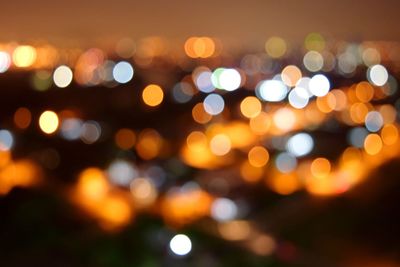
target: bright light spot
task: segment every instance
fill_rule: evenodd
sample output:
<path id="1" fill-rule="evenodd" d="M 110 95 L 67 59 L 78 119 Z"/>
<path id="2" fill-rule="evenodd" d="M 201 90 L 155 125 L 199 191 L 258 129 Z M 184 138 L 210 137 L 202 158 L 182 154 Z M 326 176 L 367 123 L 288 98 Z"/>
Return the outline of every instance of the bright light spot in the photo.
<path id="1" fill-rule="evenodd" d="M 327 77 L 321 74 L 316 74 L 318 75 L 313 76 L 310 81 L 309 84 L 309 88 L 312 94 L 316 96 L 325 96 L 329 91 L 330 87 L 330 83 Z"/>
<path id="2" fill-rule="evenodd" d="M 187 236 L 183 234 L 177 234 L 179 235 L 175 235 L 171 240 L 169 244 L 171 251 L 175 254 L 181 256 L 187 255 L 191 250 L 192 249 L 192 245 L 191 241 L 188 236 Z"/>
<path id="3" fill-rule="evenodd" d="M 305 89 L 301 87 L 296 87 L 292 90 L 291 90 L 288 97 L 289 103 L 292 107 L 299 109 L 306 107 L 309 101 L 309 95 L 306 89 Z"/>
<path id="4" fill-rule="evenodd" d="M 146 86 L 143 91 L 142 94 L 143 101 L 149 106 L 154 107 L 159 105 L 163 101 L 164 95 L 162 88 L 160 86 L 153 84 L 149 84 L 151 85 Z"/>
<path id="5" fill-rule="evenodd" d="M 133 68 L 130 63 L 129 63 L 125 61 L 121 61 L 114 66 L 113 71 L 113 76 L 116 81 L 120 83 L 127 83 L 132 79 L 134 72 Z"/>
<path id="6" fill-rule="evenodd" d="M 142 206 L 142 207 L 151 205 L 156 200 L 157 196 L 157 191 L 153 183 L 150 179 L 144 178 L 136 178 L 131 182 L 130 187 L 131 192 L 135 202 L 135 206 Z"/>
<path id="7" fill-rule="evenodd" d="M 217 88 L 222 89 L 229 91 L 233 91 L 239 88 L 241 83 L 241 76 L 239 72 L 235 69 L 223 69 L 218 78 L 218 85 L 220 86 L 216 86 Z"/>
<path id="8" fill-rule="evenodd" d="M 375 132 L 379 131 L 382 128 L 383 124 L 383 120 L 382 116 L 379 112 L 375 111 L 370 111 L 365 118 L 365 125 L 367 129 L 371 132 Z"/>
<path id="9" fill-rule="evenodd" d="M 218 134 L 211 139 L 210 144 L 210 148 L 213 154 L 220 156 L 227 154 L 231 149 L 231 142 L 228 136 L 224 134 Z"/>
<path id="10" fill-rule="evenodd" d="M 108 175 L 111 182 L 117 185 L 124 186 L 128 186 L 134 178 L 136 178 L 138 174 L 137 170 L 136 170 L 132 164 L 124 160 L 114 160 L 110 165 L 107 170 Z"/>
<path id="11" fill-rule="evenodd" d="M 262 81 L 257 85 L 256 92 L 258 97 L 265 101 L 273 102 L 277 102 L 281 101 L 286 97 L 288 90 L 287 86 L 281 81 L 279 80 L 264 80 L 266 81 Z"/>
<path id="12" fill-rule="evenodd" d="M 300 69 L 297 66 L 293 65 L 288 65 L 282 70 L 281 75 L 283 81 L 286 85 L 291 87 L 295 86 L 298 81 L 302 78 L 302 74 Z"/>
<path id="13" fill-rule="evenodd" d="M 6 72 L 9 68 L 11 64 L 11 60 L 10 56 L 7 52 L 1 51 L 0 52 L 0 73 L 2 73 Z"/>
<path id="14" fill-rule="evenodd" d="M 314 142 L 312 137 L 309 134 L 305 133 L 298 133 L 290 138 L 287 143 L 286 147 L 289 152 L 294 155 L 298 157 L 303 156 L 309 154 L 312 150 L 314 146 Z"/>
<path id="15" fill-rule="evenodd" d="M 68 67 L 64 65 L 61 66 L 60 66 L 54 71 L 53 78 L 54 82 L 58 87 L 63 88 L 67 87 L 72 81 L 73 77 L 73 73 L 72 70 Z"/>
<path id="16" fill-rule="evenodd" d="M 295 125 L 296 121 L 296 117 L 292 110 L 291 110 L 288 108 L 282 108 L 278 110 L 277 110 L 273 116 L 273 120 L 275 124 L 279 129 L 284 130 L 290 130 Z"/>
<path id="17" fill-rule="evenodd" d="M 249 97 L 244 98 L 241 103 L 240 106 L 241 113 L 246 117 L 249 118 L 253 118 L 260 114 L 262 107 L 261 103 L 260 102 L 256 97 L 252 96 L 247 96 Z"/>
<path id="18" fill-rule="evenodd" d="M 281 153 L 277 156 L 276 161 L 275 163 L 278 170 L 283 173 L 289 173 L 293 171 L 296 167 L 297 165 L 297 161 L 296 159 L 292 154 L 283 152 L 285 153 Z"/>
<path id="19" fill-rule="evenodd" d="M 60 131 L 61 129 L 61 134 L 65 139 L 70 140 L 74 140 L 79 139 L 79 138 L 81 134 L 83 122 L 79 119 L 73 118 L 69 118 L 62 121 Z"/>
<path id="20" fill-rule="evenodd" d="M 236 217 L 238 213 L 238 209 L 236 205 L 232 200 L 225 198 L 218 198 L 212 203 L 211 210 L 211 216 L 216 220 L 221 222 L 226 221 L 232 220 Z"/>
<path id="21" fill-rule="evenodd" d="M 18 67 L 28 67 L 32 65 L 35 61 L 37 56 L 36 50 L 34 47 L 27 45 L 22 45 L 24 46 L 19 46 L 14 50 L 13 55 L 13 60 L 14 64 Z"/>
<path id="22" fill-rule="evenodd" d="M 49 134 L 54 133 L 57 129 L 59 124 L 59 120 L 57 115 L 55 112 L 51 111 L 44 111 L 40 116 L 39 121 L 39 125 L 41 129 L 44 133 Z"/>
<path id="23" fill-rule="evenodd" d="M 368 69 L 367 76 L 368 80 L 374 84 L 375 85 L 379 86 L 383 86 L 388 80 L 389 75 L 385 67 L 381 65 L 378 64 L 373 66 Z"/>
<path id="24" fill-rule="evenodd" d="M 322 55 L 319 52 L 315 51 L 310 51 L 306 53 L 303 59 L 303 63 L 307 70 L 308 70 L 311 72 L 316 72 L 321 70 L 323 66 L 324 62 Z"/>
<path id="25" fill-rule="evenodd" d="M 220 95 L 216 94 L 210 94 L 204 99 L 203 103 L 204 109 L 208 114 L 213 115 L 217 115 L 221 113 L 224 109 L 225 104 L 223 99 Z"/>
<path id="26" fill-rule="evenodd" d="M 6 130 L 0 130 L 0 151 L 6 151 L 10 150 L 13 144 L 14 140 L 14 139 L 10 131 Z"/>
<path id="27" fill-rule="evenodd" d="M 97 122 L 93 121 L 88 121 L 84 123 L 82 127 L 81 138 L 82 141 L 87 144 L 91 144 L 95 142 L 100 138 L 101 134 L 101 128 L 99 124 Z"/>

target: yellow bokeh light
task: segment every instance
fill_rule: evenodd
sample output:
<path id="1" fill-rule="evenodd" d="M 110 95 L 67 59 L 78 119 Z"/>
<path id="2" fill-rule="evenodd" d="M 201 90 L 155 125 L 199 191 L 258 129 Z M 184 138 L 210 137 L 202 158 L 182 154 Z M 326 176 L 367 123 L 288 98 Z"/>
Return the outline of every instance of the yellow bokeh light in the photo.
<path id="1" fill-rule="evenodd" d="M 240 173 L 243 180 L 247 182 L 252 183 L 259 181 L 262 178 L 263 174 L 263 168 L 259 167 L 255 167 L 247 161 L 245 161 L 241 164 L 240 169 Z"/>
<path id="2" fill-rule="evenodd" d="M 328 159 L 324 158 L 317 158 L 312 162 L 311 167 L 311 171 L 312 175 L 318 178 L 323 178 L 329 175 L 331 169 L 331 165 Z"/>
<path id="3" fill-rule="evenodd" d="M 192 116 L 194 120 L 198 123 L 202 124 L 206 124 L 208 122 L 212 119 L 212 115 L 211 115 L 204 110 L 204 105 L 201 103 L 199 103 L 195 105 L 192 110 Z"/>
<path id="4" fill-rule="evenodd" d="M 163 142 L 162 138 L 157 131 L 156 131 L 152 129 L 144 129 L 139 135 L 138 141 L 136 145 L 136 150 L 140 157 L 146 160 L 149 160 L 154 158 L 158 156 L 161 150 Z"/>
<path id="5" fill-rule="evenodd" d="M 25 67 L 29 67 L 35 63 L 37 55 L 36 50 L 34 47 L 27 45 L 22 45 L 24 46 L 19 46 L 14 50 L 13 55 L 13 63 L 18 67 L 24 68 Z"/>
<path id="6" fill-rule="evenodd" d="M 243 99 L 240 105 L 240 108 L 241 112 L 245 117 L 250 118 L 256 117 L 259 113 L 260 114 L 262 107 L 261 103 L 256 97 L 250 96 Z"/>
<path id="7" fill-rule="evenodd" d="M 250 119 L 250 127 L 253 132 L 258 135 L 262 135 L 267 133 L 270 128 L 271 124 L 271 119 L 270 117 L 267 113 L 263 112 L 262 112 L 258 115 Z"/>
<path id="8" fill-rule="evenodd" d="M 370 155 L 374 155 L 378 154 L 381 150 L 383 145 L 382 142 L 382 140 L 378 134 L 370 134 L 365 138 L 364 143 L 364 148 L 367 154 L 368 153 Z"/>
<path id="9" fill-rule="evenodd" d="M 211 150 L 215 155 L 222 156 L 228 153 L 231 149 L 231 141 L 229 137 L 227 135 L 223 134 L 218 134 L 211 139 L 210 144 L 210 148 Z"/>
<path id="10" fill-rule="evenodd" d="M 44 111 L 40 116 L 39 121 L 39 125 L 42 131 L 47 134 L 51 134 L 55 132 L 57 129 L 59 124 L 59 120 L 57 115 L 55 112 L 51 111 Z"/>
<path id="11" fill-rule="evenodd" d="M 109 189 L 109 185 L 103 171 L 97 168 L 87 168 L 80 174 L 78 184 L 78 192 L 84 197 L 88 199 L 95 200 L 99 200 L 105 196 Z"/>
<path id="12" fill-rule="evenodd" d="M 160 105 L 163 100 L 164 96 L 164 94 L 162 89 L 160 86 L 153 84 L 151 84 L 146 87 L 145 88 L 142 93 L 142 98 L 145 104 L 146 104 L 149 106 L 154 107 Z"/>
<path id="13" fill-rule="evenodd" d="M 358 100 L 365 103 L 371 101 L 374 95 L 374 88 L 367 82 L 364 81 L 357 84 L 355 90 L 356 98 L 357 96 Z"/>
<path id="14" fill-rule="evenodd" d="M 264 147 L 260 146 L 255 146 L 249 151 L 248 156 L 248 160 L 251 165 L 255 167 L 262 167 L 266 165 L 269 159 L 269 154 L 267 150 Z"/>
<path id="15" fill-rule="evenodd" d="M 265 45 L 265 49 L 267 53 L 267 54 L 273 58 L 279 58 L 285 55 L 285 54 L 287 50 L 287 45 L 284 39 L 283 39 L 279 37 L 272 37 L 268 39 Z"/>

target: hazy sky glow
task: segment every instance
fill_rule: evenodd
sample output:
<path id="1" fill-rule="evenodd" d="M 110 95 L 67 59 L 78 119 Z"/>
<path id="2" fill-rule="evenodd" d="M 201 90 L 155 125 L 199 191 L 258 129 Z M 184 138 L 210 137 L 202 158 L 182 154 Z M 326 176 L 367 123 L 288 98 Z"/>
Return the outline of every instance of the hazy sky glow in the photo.
<path id="1" fill-rule="evenodd" d="M 66 1 L 38 0 L 34 1 L 18 0 L 6 0 L 1 2 L 0 28 L 1 40 L 41 38 L 55 40 L 68 38 L 86 41 L 101 38 L 117 38 L 125 36 L 139 37 L 153 35 L 160 35 L 170 38 L 185 38 L 191 35 L 208 35 L 222 38 L 237 39 L 240 43 L 253 42 L 264 42 L 268 36 L 276 35 L 295 40 L 301 40 L 308 32 L 317 31 L 340 38 L 360 40 L 400 40 L 399 12 L 400 2 L 395 0 L 358 0 L 352 1 L 336 0 L 312 0 L 304 1 L 294 0 L 282 1 L 276 0 L 220 1 L 200 0 L 187 1 L 171 0 L 167 1 L 157 0 L 138 1 L 120 0 L 108 1 L 104 0 Z"/>

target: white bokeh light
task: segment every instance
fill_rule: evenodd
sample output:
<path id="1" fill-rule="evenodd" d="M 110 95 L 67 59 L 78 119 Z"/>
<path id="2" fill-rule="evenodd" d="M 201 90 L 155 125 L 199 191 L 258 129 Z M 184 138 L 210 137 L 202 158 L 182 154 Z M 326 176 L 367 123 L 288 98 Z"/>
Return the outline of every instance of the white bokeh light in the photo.
<path id="1" fill-rule="evenodd" d="M 178 234 L 173 237 L 170 242 L 169 245 L 170 248 L 173 253 L 179 256 L 183 256 L 189 254 L 192 248 L 192 244 L 191 241 L 189 237 L 183 234 Z"/>
<path id="2" fill-rule="evenodd" d="M 221 222 L 222 221 L 226 221 L 234 219 L 237 215 L 238 213 L 238 209 L 236 205 L 232 200 L 225 198 L 218 198 L 212 203 L 211 210 L 211 216 L 216 220 Z"/>
<path id="3" fill-rule="evenodd" d="M 370 82 L 377 86 L 383 86 L 388 80 L 389 75 L 385 67 L 379 64 L 377 65 L 375 65 L 369 68 L 367 73 L 367 77 Z"/>
<path id="4" fill-rule="evenodd" d="M 312 137 L 309 134 L 305 133 L 299 133 L 289 138 L 286 147 L 289 152 L 294 155 L 298 157 L 300 157 L 309 154 L 312 150 L 314 146 L 314 142 Z"/>
<path id="5" fill-rule="evenodd" d="M 0 151 L 6 151 L 10 150 L 14 142 L 14 140 L 13 136 L 10 131 L 6 130 L 0 130 Z"/>
<path id="6" fill-rule="evenodd" d="M 288 92 L 288 88 L 287 87 L 282 81 L 278 80 L 266 80 L 260 82 L 256 89 L 256 93 L 258 97 L 265 101 L 274 102 L 278 102 L 283 100 L 286 96 Z"/>
<path id="7" fill-rule="evenodd" d="M 2 51 L 0 51 L 0 73 L 2 73 L 6 72 L 9 68 L 11 64 L 11 59 L 10 55 L 6 52 Z"/>
<path id="8" fill-rule="evenodd" d="M 53 75 L 53 79 L 56 86 L 60 88 L 64 88 L 68 86 L 72 81 L 73 77 L 73 73 L 71 69 L 67 66 L 64 65 L 60 66 L 54 71 Z"/>
<path id="9" fill-rule="evenodd" d="M 133 78 L 134 70 L 130 63 L 129 63 L 125 61 L 121 61 L 114 66 L 113 71 L 113 76 L 115 80 L 119 83 L 127 83 Z"/>
<path id="10" fill-rule="evenodd" d="M 241 84 L 241 77 L 239 72 L 235 69 L 224 69 L 220 74 L 218 78 L 218 83 L 220 87 L 220 89 L 223 89 L 229 91 L 233 91 L 239 88 Z"/>
<path id="11" fill-rule="evenodd" d="M 321 74 L 316 74 L 318 75 L 313 76 L 310 81 L 309 84 L 309 89 L 313 95 L 318 96 L 324 96 L 329 92 L 330 88 L 330 83 L 328 79 L 325 75 Z"/>
<path id="12" fill-rule="evenodd" d="M 211 115 L 217 115 L 221 113 L 224 109 L 225 104 L 223 99 L 220 95 L 216 94 L 210 94 L 205 98 L 203 102 L 204 110 Z"/>
<path id="13" fill-rule="evenodd" d="M 301 87 L 295 87 L 289 94 L 288 99 L 291 106 L 297 109 L 301 109 L 307 106 L 307 105 L 309 101 L 309 96 L 307 90 Z"/>

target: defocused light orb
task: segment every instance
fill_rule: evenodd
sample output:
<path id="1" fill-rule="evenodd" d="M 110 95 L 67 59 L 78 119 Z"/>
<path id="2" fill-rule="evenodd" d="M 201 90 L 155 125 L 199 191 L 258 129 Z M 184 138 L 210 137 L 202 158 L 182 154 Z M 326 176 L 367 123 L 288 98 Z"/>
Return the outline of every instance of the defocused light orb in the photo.
<path id="1" fill-rule="evenodd" d="M 32 83 L 33 89 L 40 91 L 44 91 L 50 88 L 53 82 L 52 75 L 53 74 L 49 71 L 45 70 L 39 70 L 34 73 L 32 77 Z"/>
<path id="2" fill-rule="evenodd" d="M 280 172 L 285 173 L 289 173 L 293 171 L 297 166 L 297 161 L 295 157 L 292 154 L 284 152 L 282 153 L 281 153 L 277 156 L 275 161 L 276 167 Z"/>
<path id="3" fill-rule="evenodd" d="M 204 99 L 203 103 L 204 109 L 208 114 L 213 115 L 217 115 L 221 113 L 224 109 L 225 104 L 223 99 L 222 96 L 221 96 L 217 94 L 210 94 Z"/>
<path id="4" fill-rule="evenodd" d="M 18 128 L 23 129 L 24 129 L 28 128 L 31 123 L 32 119 L 32 115 L 29 109 L 28 109 L 24 107 L 19 107 L 14 114 L 14 122 Z"/>
<path id="5" fill-rule="evenodd" d="M 213 201 L 211 208 L 211 217 L 220 222 L 227 221 L 234 219 L 237 216 L 238 212 L 238 208 L 236 204 L 231 200 L 227 198 L 218 198 Z"/>
<path id="6" fill-rule="evenodd" d="M 220 156 L 222 156 L 228 153 L 231 149 L 231 141 L 227 135 L 223 134 L 218 134 L 211 139 L 210 144 L 210 148 L 213 154 Z"/>
<path id="7" fill-rule="evenodd" d="M 169 244 L 169 246 L 172 252 L 177 255 L 182 256 L 186 255 L 190 252 L 192 248 L 192 244 L 191 241 L 188 236 L 187 236 L 183 234 L 177 234 L 179 235 L 175 235 L 171 240 Z"/>
<path id="8" fill-rule="evenodd" d="M 287 86 L 281 81 L 279 80 L 264 80 L 266 81 L 262 81 L 257 85 L 256 90 L 256 92 L 258 97 L 265 101 L 273 102 L 277 102 L 281 101 L 286 97 L 288 90 Z"/>
<path id="9" fill-rule="evenodd" d="M 115 80 L 119 83 L 123 83 L 121 84 L 128 83 L 133 77 L 134 72 L 133 68 L 130 63 L 129 63 L 125 61 L 121 61 L 114 66 L 113 71 L 113 76 Z"/>
<path id="10" fill-rule="evenodd" d="M 274 36 L 274 37 L 269 38 L 265 44 L 265 49 L 268 55 L 273 58 L 279 58 L 285 55 L 285 54 L 287 50 L 287 45 L 284 39 L 277 37 Z"/>
<path id="11" fill-rule="evenodd" d="M 309 101 L 309 95 L 306 89 L 305 89 L 301 87 L 296 87 L 292 90 L 291 90 L 288 97 L 289 103 L 292 107 L 299 109 L 306 107 Z"/>
<path id="12" fill-rule="evenodd" d="M 308 70 L 311 72 L 316 72 L 321 70 L 323 66 L 324 62 L 322 55 L 319 52 L 315 51 L 310 51 L 306 53 L 303 59 L 303 63 L 307 70 Z"/>
<path id="13" fill-rule="evenodd" d="M 40 116 L 39 121 L 39 125 L 41 129 L 44 133 L 49 134 L 54 133 L 57 129 L 59 124 L 59 120 L 57 115 L 55 112 L 51 111 L 44 111 Z"/>
<path id="14" fill-rule="evenodd" d="M 22 45 L 24 46 L 19 46 L 14 50 L 13 55 L 13 61 L 16 66 L 21 68 L 26 67 L 33 65 L 36 60 L 37 55 L 36 50 L 34 47 L 27 45 Z"/>
<path id="15" fill-rule="evenodd" d="M 368 132 L 365 128 L 361 127 L 355 127 L 350 130 L 347 136 L 348 142 L 353 146 L 358 148 L 362 148 L 364 145 L 364 143 L 365 139 L 368 134 Z"/>
<path id="16" fill-rule="evenodd" d="M 279 108 L 281 109 L 277 110 L 273 116 L 273 121 L 276 126 L 280 129 L 283 130 L 287 130 L 285 131 L 292 129 L 296 122 L 296 117 L 293 111 L 288 108 Z"/>
<path id="17" fill-rule="evenodd" d="M 115 50 L 118 55 L 119 56 L 123 58 L 129 58 L 133 56 L 135 54 L 136 50 L 136 46 L 135 41 L 129 38 L 121 38 L 116 45 Z"/>
<path id="18" fill-rule="evenodd" d="M 320 34 L 316 32 L 312 32 L 306 36 L 304 43 L 306 49 L 309 50 L 313 50 L 320 51 L 324 50 L 326 43 L 326 42 L 323 36 Z"/>
<path id="19" fill-rule="evenodd" d="M 364 50 L 362 54 L 362 58 L 366 66 L 371 66 L 377 64 L 379 64 L 381 60 L 381 57 L 379 51 L 374 48 L 368 48 Z"/>
<path id="20" fill-rule="evenodd" d="M 0 52 L 0 73 L 2 73 L 6 72 L 9 68 L 11 64 L 11 60 L 10 56 L 7 52 L 1 51 Z"/>
<path id="21" fill-rule="evenodd" d="M 357 59 L 353 54 L 349 52 L 345 52 L 345 53 L 340 54 L 337 61 L 338 67 L 341 72 L 345 74 L 351 74 L 356 70 L 357 66 Z"/>
<path id="22" fill-rule="evenodd" d="M 136 135 L 134 131 L 130 129 L 124 128 L 122 128 L 117 131 L 115 135 L 115 142 L 119 148 L 126 150 L 133 148 L 136 142 Z"/>
<path id="23" fill-rule="evenodd" d="M 297 66 L 293 65 L 288 65 L 282 70 L 281 75 L 282 80 L 286 85 L 291 87 L 295 86 L 298 81 L 302 78 L 302 74 L 300 69 Z"/>
<path id="24" fill-rule="evenodd" d="M 197 72 L 194 79 L 194 82 L 196 86 L 199 90 L 200 91 L 205 93 L 209 93 L 215 90 L 215 85 L 213 85 L 212 80 L 212 72 L 207 69 L 203 69 L 205 70 L 201 70 L 198 74 Z"/>
<path id="25" fill-rule="evenodd" d="M 256 97 L 252 96 L 248 96 L 241 101 L 240 108 L 241 112 L 245 117 L 249 118 L 253 118 L 257 116 L 261 112 L 262 106 L 260 102 Z"/>
<path id="26" fill-rule="evenodd" d="M 135 206 L 144 207 L 153 204 L 157 197 L 158 193 L 154 185 L 152 180 L 145 178 L 136 178 L 131 182 L 130 187 L 131 192 L 134 200 L 135 202 Z"/>
<path id="27" fill-rule="evenodd" d="M 144 103 L 148 105 L 149 106 L 154 107 L 160 105 L 163 100 L 164 96 L 164 94 L 162 89 L 160 86 L 153 84 L 151 84 L 147 86 L 143 89 L 142 96 Z"/>
<path id="28" fill-rule="evenodd" d="M 331 169 L 331 165 L 329 160 L 325 158 L 316 158 L 311 164 L 311 171 L 312 175 L 318 178 L 323 178 L 329 175 Z"/>
<path id="29" fill-rule="evenodd" d="M 138 172 L 137 171 L 132 164 L 124 160 L 114 160 L 110 165 L 107 170 L 108 175 L 111 182 L 114 184 L 121 186 L 128 186 L 131 182 L 132 180 L 138 176 Z"/>
<path id="30" fill-rule="evenodd" d="M 53 78 L 54 82 L 58 87 L 63 88 L 67 87 L 72 81 L 73 77 L 73 73 L 72 70 L 68 67 L 64 65 L 61 66 L 60 66 L 54 71 Z"/>
<path id="31" fill-rule="evenodd" d="M 172 92 L 173 97 L 176 102 L 181 103 L 186 103 L 190 101 L 195 93 L 194 90 L 190 84 L 186 82 L 179 82 L 173 87 Z"/>
<path id="32" fill-rule="evenodd" d="M 91 144 L 95 142 L 100 138 L 101 134 L 101 128 L 99 124 L 95 121 L 87 121 L 82 125 L 81 138 L 82 141 L 87 144 Z"/>
<path id="33" fill-rule="evenodd" d="M 255 167 L 262 167 L 266 165 L 269 159 L 269 155 L 268 150 L 261 146 L 255 146 L 249 151 L 248 156 L 248 160 L 251 165 Z"/>
<path id="34" fill-rule="evenodd" d="M 381 150 L 383 145 L 382 140 L 378 134 L 370 134 L 365 138 L 364 143 L 364 148 L 367 153 L 371 155 L 375 155 L 379 153 Z"/>
<path id="35" fill-rule="evenodd" d="M 83 122 L 79 119 L 73 118 L 69 118 L 62 121 L 61 126 L 60 128 L 62 137 L 63 137 L 68 140 L 74 140 L 79 139 L 79 138 L 81 134 Z"/>
<path id="36" fill-rule="evenodd" d="M 289 152 L 294 155 L 298 157 L 300 157 L 309 154 L 312 150 L 314 146 L 314 142 L 312 137 L 309 134 L 305 133 L 299 133 L 289 138 L 286 147 Z"/>
<path id="37" fill-rule="evenodd" d="M 371 132 L 377 132 L 382 128 L 383 124 L 383 120 L 382 116 L 379 112 L 375 111 L 370 111 L 365 118 L 365 125 L 367 129 Z"/>
<path id="38" fill-rule="evenodd" d="M 330 83 L 328 79 L 325 75 L 321 74 L 317 74 L 312 77 L 309 83 L 309 88 L 312 94 L 316 96 L 325 96 L 329 91 L 330 87 Z"/>
<path id="39" fill-rule="evenodd" d="M 374 84 L 375 85 L 379 86 L 383 86 L 388 80 L 389 75 L 385 67 L 381 65 L 378 64 L 373 66 L 368 69 L 367 76 L 368 80 Z"/>
<path id="40" fill-rule="evenodd" d="M 6 130 L 0 130 L 0 151 L 9 151 L 11 148 L 14 142 L 14 140 L 13 136 L 10 131 Z"/>
<path id="41" fill-rule="evenodd" d="M 241 83 L 241 76 L 239 72 L 235 69 L 231 69 L 224 69 L 220 75 L 219 76 L 219 83 L 220 89 L 225 89 L 223 90 L 231 91 L 235 90 L 239 88 Z"/>

